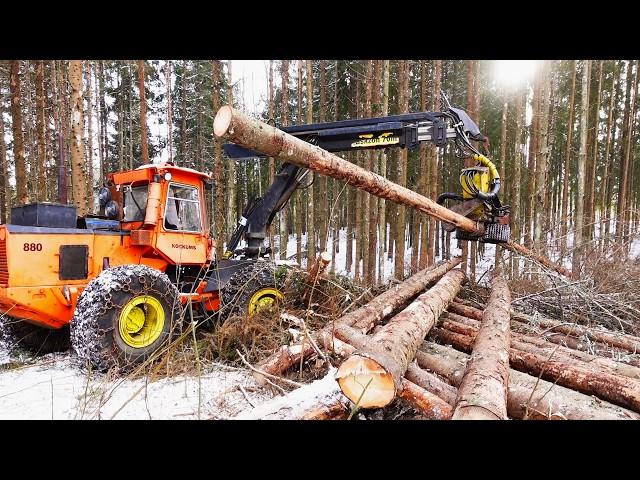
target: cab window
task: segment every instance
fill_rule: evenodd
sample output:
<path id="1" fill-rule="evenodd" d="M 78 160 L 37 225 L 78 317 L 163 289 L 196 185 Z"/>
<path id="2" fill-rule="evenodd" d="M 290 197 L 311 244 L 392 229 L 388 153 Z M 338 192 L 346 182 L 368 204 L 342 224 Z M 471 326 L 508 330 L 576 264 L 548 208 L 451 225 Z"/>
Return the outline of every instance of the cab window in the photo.
<path id="1" fill-rule="evenodd" d="M 124 192 L 124 222 L 144 221 L 148 195 L 148 185 L 144 185 L 131 187 L 125 187 Z"/>
<path id="2" fill-rule="evenodd" d="M 198 189 L 193 187 L 174 184 L 170 184 L 169 187 L 165 211 L 164 228 L 168 230 L 199 232 L 201 231 L 200 204 Z"/>

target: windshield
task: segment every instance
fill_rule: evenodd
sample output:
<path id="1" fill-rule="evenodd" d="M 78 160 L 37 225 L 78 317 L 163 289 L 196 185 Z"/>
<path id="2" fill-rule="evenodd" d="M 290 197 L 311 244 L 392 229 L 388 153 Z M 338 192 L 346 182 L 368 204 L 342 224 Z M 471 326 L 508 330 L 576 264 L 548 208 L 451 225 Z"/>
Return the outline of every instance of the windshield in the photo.
<path id="1" fill-rule="evenodd" d="M 201 232 L 200 207 L 200 202 L 197 188 L 173 184 L 170 183 L 165 214 L 164 227 L 168 230 L 177 230 L 197 232 Z"/>
<path id="2" fill-rule="evenodd" d="M 140 221 L 144 221 L 148 194 L 148 184 L 125 189 L 124 194 L 124 222 Z"/>

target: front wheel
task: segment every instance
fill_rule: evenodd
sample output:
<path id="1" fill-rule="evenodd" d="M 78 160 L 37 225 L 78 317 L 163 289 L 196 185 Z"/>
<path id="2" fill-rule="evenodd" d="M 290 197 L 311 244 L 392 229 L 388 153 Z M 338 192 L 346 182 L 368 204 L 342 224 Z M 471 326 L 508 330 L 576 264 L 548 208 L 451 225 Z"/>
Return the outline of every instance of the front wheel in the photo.
<path id="1" fill-rule="evenodd" d="M 232 316 L 252 316 L 259 312 L 276 307 L 284 301 L 283 291 L 283 272 L 276 269 L 272 263 L 259 261 L 235 273 L 221 291 L 221 320 L 224 321 Z"/>
<path id="2" fill-rule="evenodd" d="M 170 340 L 180 321 L 182 310 L 179 292 L 164 273 L 143 265 L 126 265 L 105 270 L 89 283 L 79 299 L 71 324 L 71 343 L 78 357 L 89 362 L 95 369 L 106 370 L 113 366 L 125 367 L 140 363 L 148 359 Z"/>

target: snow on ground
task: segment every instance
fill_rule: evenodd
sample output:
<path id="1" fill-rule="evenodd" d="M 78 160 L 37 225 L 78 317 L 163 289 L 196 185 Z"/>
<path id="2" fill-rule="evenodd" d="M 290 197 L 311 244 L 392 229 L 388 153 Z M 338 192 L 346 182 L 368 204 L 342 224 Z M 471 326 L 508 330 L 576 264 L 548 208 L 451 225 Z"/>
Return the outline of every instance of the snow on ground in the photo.
<path id="1" fill-rule="evenodd" d="M 257 405 L 271 398 L 273 394 L 267 389 L 260 386 L 248 370 L 213 364 L 200 376 L 179 376 L 148 383 L 143 379 L 132 380 L 124 378 L 109 380 L 102 374 L 89 375 L 78 367 L 71 353 L 57 353 L 41 357 L 32 365 L 12 366 L 6 350 L 0 346 L 0 367 L 8 369 L 0 372 L 0 419 L 216 419 L 231 418 L 251 406 L 239 386 L 243 388 L 253 404 Z"/>

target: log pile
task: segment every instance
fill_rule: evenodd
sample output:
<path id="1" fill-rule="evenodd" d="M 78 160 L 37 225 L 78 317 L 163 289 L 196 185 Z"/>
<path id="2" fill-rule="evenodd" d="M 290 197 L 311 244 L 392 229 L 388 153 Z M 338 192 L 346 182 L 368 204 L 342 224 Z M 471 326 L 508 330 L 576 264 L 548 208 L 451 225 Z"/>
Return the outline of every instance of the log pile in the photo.
<path id="1" fill-rule="evenodd" d="M 375 298 L 371 302 L 308 336 L 306 342 L 284 346 L 255 368 L 274 380 L 295 365 L 327 362 L 327 372 L 324 377 L 240 414 L 237 418 L 266 419 L 333 419 L 366 418 L 372 412 L 383 412 L 401 405 L 412 412 L 413 418 L 448 419 L 640 419 L 640 367 L 580 349 L 579 335 L 588 335 L 608 348 L 634 348 L 640 338 L 601 330 L 585 333 L 585 327 L 568 328 L 560 331 L 577 342 L 552 342 L 544 330 L 568 326 L 554 320 L 529 317 L 512 309 L 508 286 L 501 275 L 494 271 L 490 277 L 491 293 L 486 305 L 475 304 L 458 297 L 466 276 L 458 267 L 459 259 L 453 259 L 420 272 Z"/>

